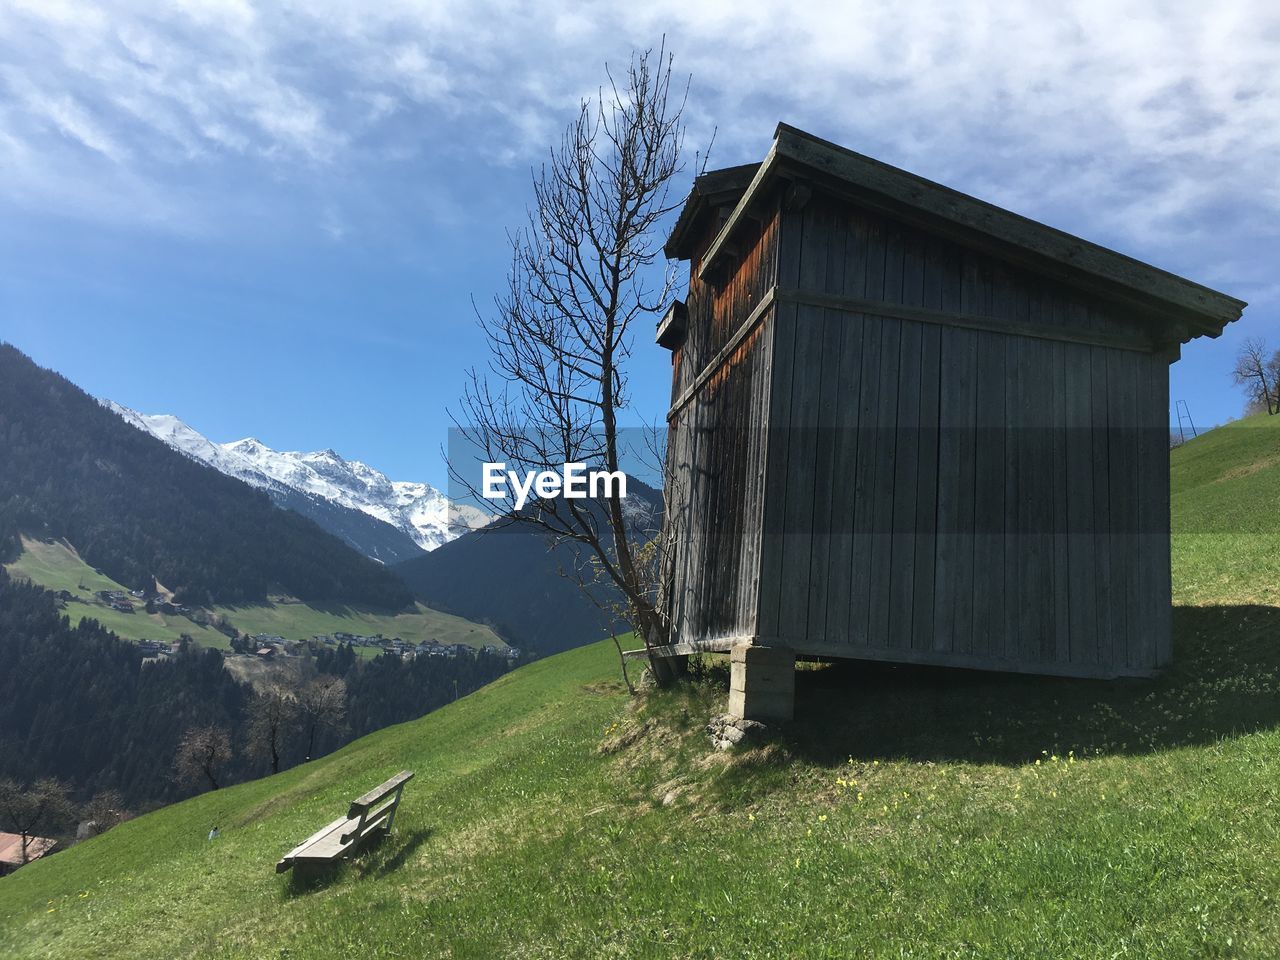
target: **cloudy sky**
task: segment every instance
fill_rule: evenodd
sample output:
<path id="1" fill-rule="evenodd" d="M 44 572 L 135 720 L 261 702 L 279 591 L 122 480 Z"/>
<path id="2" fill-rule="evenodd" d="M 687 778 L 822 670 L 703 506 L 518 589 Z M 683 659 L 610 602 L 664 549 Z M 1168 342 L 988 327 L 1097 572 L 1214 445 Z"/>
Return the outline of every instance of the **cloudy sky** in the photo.
<path id="1" fill-rule="evenodd" d="M 759 160 L 779 119 L 1251 301 L 1244 319 L 1218 341 L 1195 341 L 1174 369 L 1172 399 L 1185 399 L 1201 426 L 1237 415 L 1243 403 L 1226 376 L 1241 338 L 1268 334 L 1280 347 L 1280 276 L 1280 8 L 1271 3 L 1083 4 L 1051 15 L 1043 3 L 803 4 L 650 0 L 644 4 L 424 2 L 254 4 L 240 0 L 155 3 L 0 0 L 0 335 L 89 390 L 147 412 L 175 413 L 218 441 L 252 434 L 280 449 L 333 447 L 403 478 L 444 482 L 438 450 L 467 365 L 484 361 L 471 304 L 487 302 L 506 274 L 505 231 L 524 216 L 529 174 L 583 97 L 594 95 L 605 68 L 665 35 L 679 71 L 690 74 L 689 152 L 717 131 L 712 166 Z M 669 384 L 666 352 L 640 344 L 632 375 L 639 412 L 653 418 L 665 408 Z"/>

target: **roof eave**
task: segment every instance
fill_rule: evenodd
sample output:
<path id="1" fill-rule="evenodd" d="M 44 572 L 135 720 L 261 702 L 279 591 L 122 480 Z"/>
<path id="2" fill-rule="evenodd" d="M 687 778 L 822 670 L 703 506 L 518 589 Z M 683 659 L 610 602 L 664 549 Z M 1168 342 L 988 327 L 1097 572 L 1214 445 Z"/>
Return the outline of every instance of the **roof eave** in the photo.
<path id="1" fill-rule="evenodd" d="M 750 163 L 704 173 L 696 177 L 686 201 L 664 246 L 664 253 L 668 259 L 689 259 L 692 255 L 692 247 L 696 240 L 697 232 L 695 227 L 702 213 L 710 207 L 736 201 L 748 184 L 758 164 Z"/>
<path id="2" fill-rule="evenodd" d="M 1246 302 L 1132 258 L 811 135 L 780 122 L 768 154 L 704 256 L 698 276 L 710 277 L 734 233 L 747 216 L 748 210 L 776 177 L 812 177 L 828 186 L 843 185 L 861 201 L 935 229 L 940 225 L 962 242 L 983 239 L 1032 268 L 1084 280 L 1171 313 L 1196 329 L 1192 336 L 1219 336 L 1226 324 L 1240 318 Z"/>

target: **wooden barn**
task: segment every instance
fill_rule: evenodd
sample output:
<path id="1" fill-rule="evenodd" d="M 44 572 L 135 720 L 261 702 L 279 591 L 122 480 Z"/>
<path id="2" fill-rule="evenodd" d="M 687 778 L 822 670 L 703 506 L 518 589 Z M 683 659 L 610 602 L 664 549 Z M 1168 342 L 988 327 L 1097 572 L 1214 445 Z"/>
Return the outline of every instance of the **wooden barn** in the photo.
<path id="1" fill-rule="evenodd" d="M 666 597 L 673 628 L 670 657 L 701 651 L 732 651 L 731 715 L 759 719 L 791 716 L 795 656 L 840 657 L 1085 677 L 1147 676 L 1169 662 L 1171 651 L 1168 368 L 1186 341 L 1219 334 L 1245 307 L 1241 301 L 781 124 L 763 162 L 700 175 L 668 242 L 667 255 L 690 262 L 687 300 L 674 303 L 658 327 L 658 342 L 673 352 L 667 459 L 671 554 Z"/>

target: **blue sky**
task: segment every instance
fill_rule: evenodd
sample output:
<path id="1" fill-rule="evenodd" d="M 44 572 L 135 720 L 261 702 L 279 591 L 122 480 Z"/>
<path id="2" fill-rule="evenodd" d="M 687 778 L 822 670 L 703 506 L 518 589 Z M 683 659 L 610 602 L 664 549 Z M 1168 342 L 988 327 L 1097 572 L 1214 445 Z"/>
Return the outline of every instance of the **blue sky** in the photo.
<path id="1" fill-rule="evenodd" d="M 614 4 L 420 3 L 256 5 L 238 0 L 193 0 L 169 4 L 0 0 L 0 336 L 94 393 L 149 413 L 175 413 L 217 441 L 252 435 L 281 450 L 332 447 L 401 479 L 446 481 L 439 454 L 467 366 L 485 361 L 471 299 L 485 307 L 506 276 L 505 230 L 520 223 L 529 195 L 529 171 L 612 63 L 666 35 L 679 71 L 690 73 L 689 155 L 718 128 L 712 166 L 759 160 L 779 119 L 1251 301 L 1244 319 L 1217 341 L 1194 341 L 1173 370 L 1172 399 L 1186 399 L 1199 425 L 1238 416 L 1243 400 L 1226 377 L 1242 337 L 1275 335 L 1280 287 L 1273 253 L 1280 248 L 1280 16 L 1273 4 L 1224 2 L 1211 5 L 1081 4 L 1051 15 L 1034 3 L 803 5 L 738 2 Z M 631 369 L 637 417 L 659 417 L 670 390 L 667 354 L 643 338 Z"/>

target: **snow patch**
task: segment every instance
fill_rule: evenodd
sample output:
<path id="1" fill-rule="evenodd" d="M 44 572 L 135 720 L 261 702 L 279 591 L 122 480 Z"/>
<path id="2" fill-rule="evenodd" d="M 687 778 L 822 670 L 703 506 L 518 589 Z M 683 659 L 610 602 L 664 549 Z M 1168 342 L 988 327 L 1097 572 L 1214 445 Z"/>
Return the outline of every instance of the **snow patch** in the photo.
<path id="1" fill-rule="evenodd" d="M 332 449 L 314 452 L 276 451 L 252 436 L 224 444 L 215 443 L 173 415 L 145 415 L 107 399 L 101 403 L 140 430 L 151 434 L 178 451 L 255 487 L 268 490 L 287 488 L 363 512 L 401 530 L 425 550 L 431 550 L 493 520 L 492 515 L 470 505 L 452 504 L 444 494 L 427 483 L 390 480 L 385 474 L 362 462 L 346 459 Z"/>

